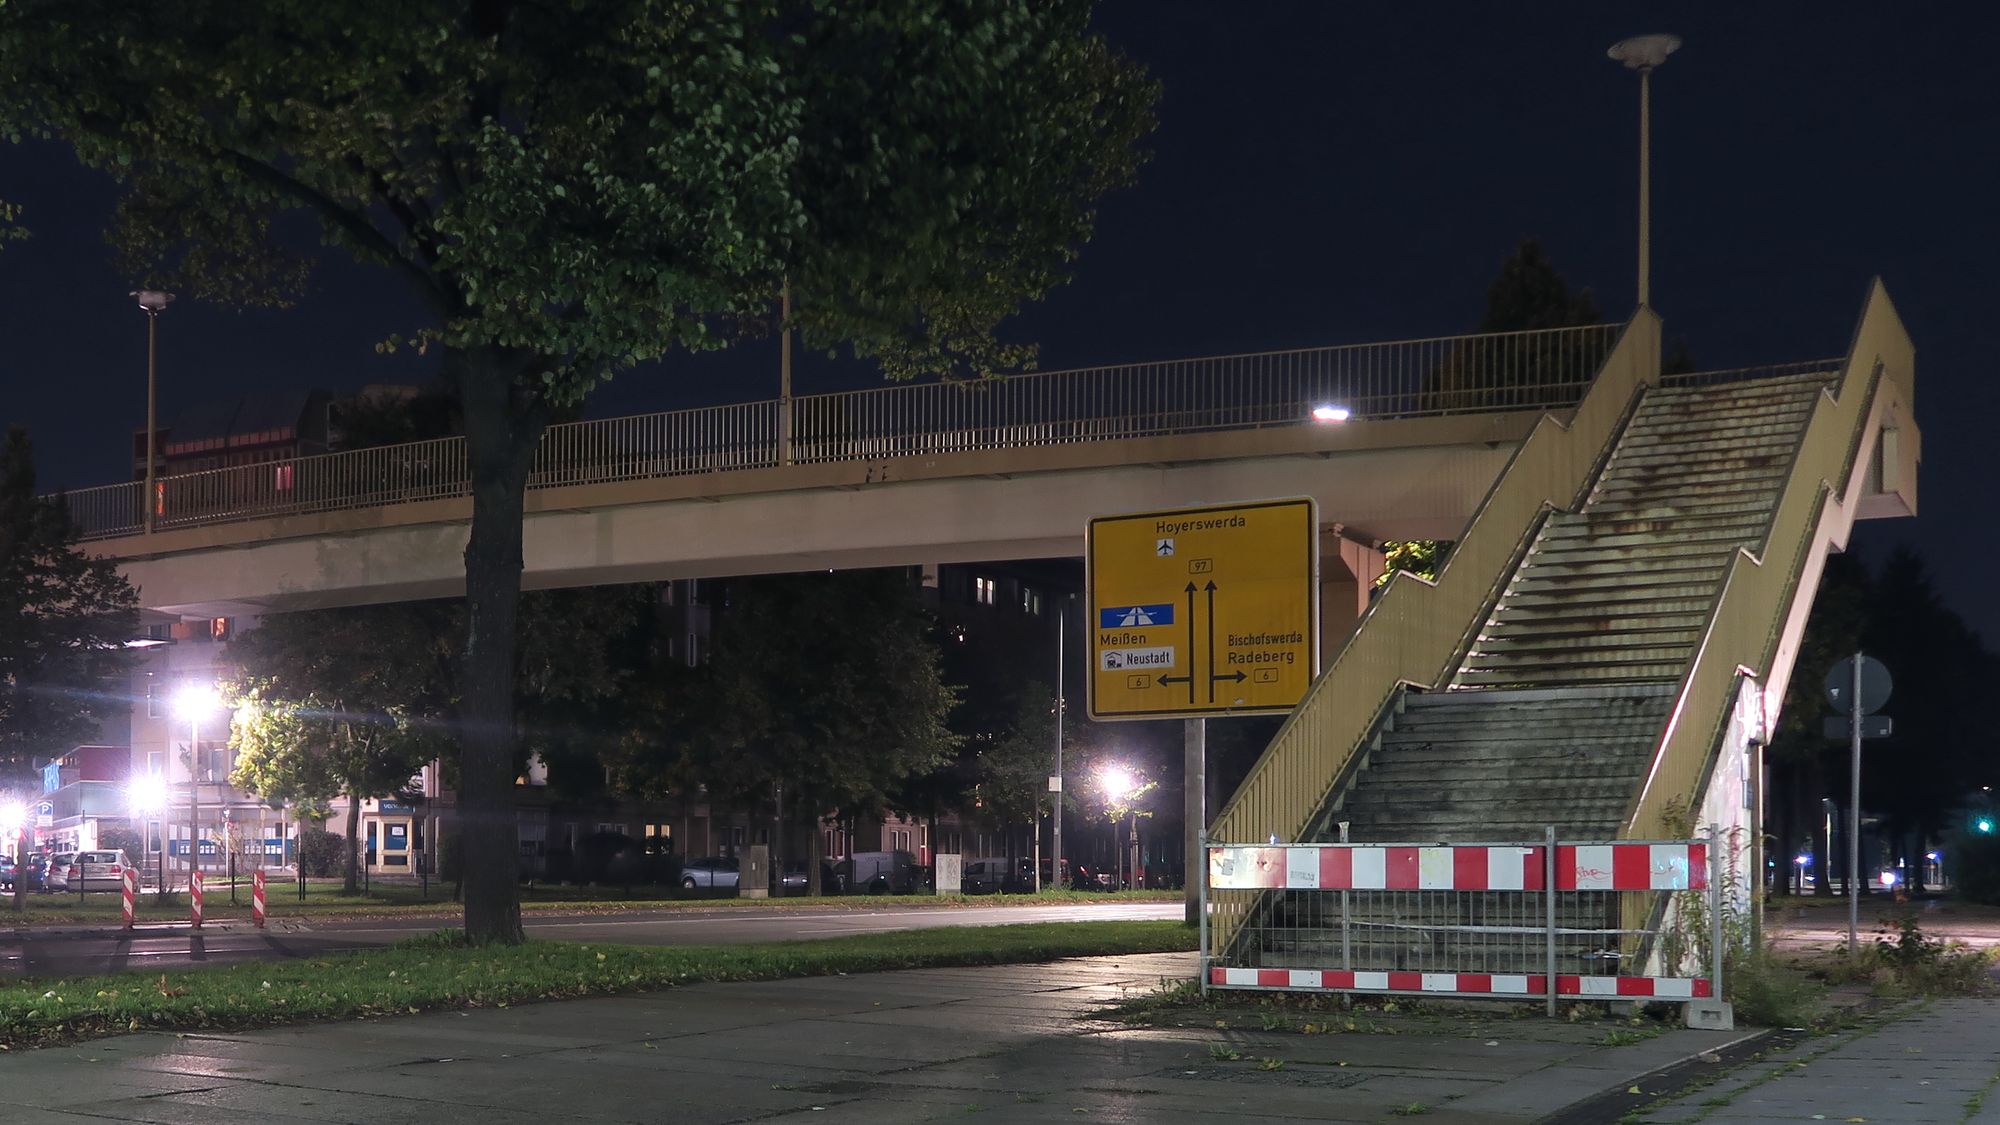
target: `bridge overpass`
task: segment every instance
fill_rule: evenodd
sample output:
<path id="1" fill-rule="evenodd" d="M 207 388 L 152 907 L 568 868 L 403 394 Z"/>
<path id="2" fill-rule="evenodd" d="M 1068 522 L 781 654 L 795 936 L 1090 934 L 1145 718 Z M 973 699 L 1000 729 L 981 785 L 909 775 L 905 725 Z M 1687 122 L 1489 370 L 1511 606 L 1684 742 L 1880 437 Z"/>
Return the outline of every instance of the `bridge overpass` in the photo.
<path id="1" fill-rule="evenodd" d="M 1093 515 L 1273 496 L 1313 496 L 1324 520 L 1328 625 L 1337 630 L 1361 610 L 1372 573 L 1356 540 L 1456 537 L 1539 418 L 1573 409 L 1623 328 L 1610 326 L 1416 340 L 1030 374 L 992 380 L 919 384 L 557 425 L 544 438 L 526 500 L 524 586 L 535 588 L 799 570 L 1080 555 L 1084 522 Z M 139 482 L 71 492 L 66 498 L 94 552 L 119 559 L 147 608 L 193 616 L 220 616 L 453 595 L 462 591 L 462 557 L 471 513 L 462 443 L 452 438 L 162 477 L 148 530 Z"/>

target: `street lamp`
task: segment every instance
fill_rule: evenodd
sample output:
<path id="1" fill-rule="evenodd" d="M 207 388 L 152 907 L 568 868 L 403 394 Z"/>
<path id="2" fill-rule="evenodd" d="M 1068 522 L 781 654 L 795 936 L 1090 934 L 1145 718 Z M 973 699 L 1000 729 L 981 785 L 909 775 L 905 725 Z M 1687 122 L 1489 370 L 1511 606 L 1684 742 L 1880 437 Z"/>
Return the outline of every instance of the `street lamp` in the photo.
<path id="1" fill-rule="evenodd" d="M 221 695 L 213 684 L 192 681 L 183 685 L 172 698 L 172 712 L 190 724 L 190 743 L 187 757 L 189 796 L 189 881 L 191 889 L 198 859 L 199 821 L 197 771 L 200 753 L 199 732 L 202 717 L 221 709 Z"/>
<path id="2" fill-rule="evenodd" d="M 143 507 L 143 529 L 147 533 L 154 531 L 156 506 L 156 445 L 157 435 L 156 412 L 156 342 L 157 316 L 176 298 L 173 293 L 159 290 L 145 289 L 130 293 L 147 317 L 148 327 L 147 402 Z"/>
<path id="3" fill-rule="evenodd" d="M 1637 287 L 1638 307 L 1649 307 L 1650 241 L 1650 73 L 1683 44 L 1679 37 L 1668 34 L 1652 34 L 1625 39 L 1613 45 L 1607 52 L 1609 57 L 1638 72 L 1640 77 L 1640 117 Z"/>
<path id="4" fill-rule="evenodd" d="M 166 901 L 168 892 L 164 872 L 164 861 L 166 849 L 166 831 L 165 818 L 169 802 L 169 788 L 164 776 L 148 773 L 135 778 L 128 787 L 128 805 L 132 812 L 148 822 L 159 821 L 158 839 L 160 846 L 158 852 L 156 898 L 163 905 Z"/>
<path id="5" fill-rule="evenodd" d="M 1137 788 L 1137 781 L 1128 769 L 1118 766 L 1108 766 L 1099 772 L 1099 784 L 1105 795 L 1108 813 L 1113 812 L 1117 806 Z M 1117 846 L 1116 822 L 1114 818 L 1114 855 L 1118 878 L 1124 878 L 1125 861 Z M 1132 809 L 1131 833 L 1136 844 L 1136 809 Z M 1136 878 L 1136 858 L 1131 875 Z M 1115 878 L 1113 890 L 1117 890 L 1117 882 Z"/>

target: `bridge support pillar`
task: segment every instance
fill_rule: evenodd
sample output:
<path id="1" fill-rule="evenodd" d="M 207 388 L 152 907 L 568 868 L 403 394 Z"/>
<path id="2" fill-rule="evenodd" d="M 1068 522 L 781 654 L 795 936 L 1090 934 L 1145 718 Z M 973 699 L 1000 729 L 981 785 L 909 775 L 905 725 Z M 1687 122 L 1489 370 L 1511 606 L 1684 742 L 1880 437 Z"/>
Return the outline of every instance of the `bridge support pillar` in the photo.
<path id="1" fill-rule="evenodd" d="M 1322 670 L 1329 662 L 1333 651 L 1345 638 L 1369 603 L 1374 583 L 1385 570 L 1383 553 L 1373 540 L 1359 537 L 1338 524 L 1324 525 L 1321 532 L 1319 586 L 1320 610 L 1320 665 Z"/>

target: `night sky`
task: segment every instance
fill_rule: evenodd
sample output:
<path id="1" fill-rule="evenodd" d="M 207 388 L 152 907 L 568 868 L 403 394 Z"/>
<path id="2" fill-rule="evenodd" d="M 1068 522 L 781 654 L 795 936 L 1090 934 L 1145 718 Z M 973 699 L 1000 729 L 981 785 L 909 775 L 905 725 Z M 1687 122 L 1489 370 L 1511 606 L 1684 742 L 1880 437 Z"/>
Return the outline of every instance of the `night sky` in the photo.
<path id="1" fill-rule="evenodd" d="M 1987 55 L 2000 21 L 1988 5 L 1655 6 L 1641 17 L 1607 4 L 1465 5 L 1447 18 L 1431 5 L 1125 3 L 1100 11 L 1101 30 L 1165 84 L 1153 159 L 1136 187 L 1109 198 L 1073 281 L 1022 317 L 1014 331 L 1041 344 L 1043 368 L 1457 333 L 1475 328 L 1496 265 L 1522 237 L 1537 237 L 1573 284 L 1590 286 L 1613 319 L 1632 308 L 1636 79 L 1603 53 L 1625 35 L 1671 30 L 1687 43 L 1655 77 L 1655 305 L 1705 368 L 1843 354 L 1870 276 L 1883 276 L 1919 347 L 1916 413 L 1925 437 L 1920 519 L 1866 524 L 1856 539 L 1869 558 L 1910 542 L 1926 557 L 1947 600 L 1991 641 L 2000 640 L 2000 593 L 1988 577 L 2000 549 L 1984 448 L 2000 406 L 1980 325 L 2000 303 L 2000 91 Z M 46 487 L 78 487 L 123 479 L 130 433 L 144 422 L 144 324 L 99 237 L 115 186 L 77 168 L 59 145 L 0 146 L 0 198 L 25 205 L 34 240 L 0 249 L 0 422 L 30 427 Z M 367 382 L 423 382 L 427 360 L 375 355 L 374 341 L 418 326 L 416 307 L 386 274 L 331 258 L 299 309 L 241 313 L 182 300 L 161 321 L 161 414 L 260 386 L 311 385 L 344 392 Z M 776 395 L 776 348 L 762 344 L 728 357 L 676 358 L 624 375 L 592 404 L 595 416 Z M 800 370 L 801 391 L 857 384 L 853 367 L 811 358 Z"/>

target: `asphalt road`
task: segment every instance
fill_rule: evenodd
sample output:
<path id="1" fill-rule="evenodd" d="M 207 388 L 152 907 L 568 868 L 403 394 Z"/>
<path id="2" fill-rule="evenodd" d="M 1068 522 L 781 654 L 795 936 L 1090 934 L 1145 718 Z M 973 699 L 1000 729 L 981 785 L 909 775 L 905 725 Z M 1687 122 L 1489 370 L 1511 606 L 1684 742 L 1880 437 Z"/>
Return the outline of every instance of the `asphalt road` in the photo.
<path id="1" fill-rule="evenodd" d="M 525 928 L 535 938 L 645 945 L 710 945 L 838 937 L 948 926 L 976 926 L 1059 921 L 1179 919 L 1184 906 L 1170 902 L 991 907 L 887 908 L 876 910 L 783 910 L 737 907 L 712 910 L 679 910 L 607 915 L 558 915 L 535 912 L 523 915 Z M 28 930 L 0 934 L 0 976 L 57 976 L 314 956 L 330 952 L 378 947 L 437 930 L 446 922 L 428 919 L 275 923 L 263 932 L 241 922 L 211 925 L 195 935 L 180 927 L 155 931 L 139 930 L 130 937 Z"/>

